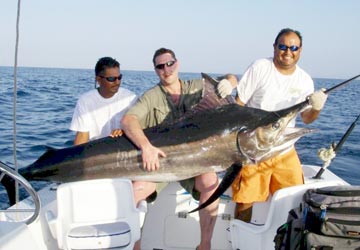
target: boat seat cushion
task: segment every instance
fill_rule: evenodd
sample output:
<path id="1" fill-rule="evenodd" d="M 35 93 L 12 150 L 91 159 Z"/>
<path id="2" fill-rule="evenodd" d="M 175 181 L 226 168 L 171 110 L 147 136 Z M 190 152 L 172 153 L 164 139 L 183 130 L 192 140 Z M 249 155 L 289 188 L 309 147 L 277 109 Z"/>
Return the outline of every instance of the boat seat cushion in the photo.
<path id="1" fill-rule="evenodd" d="M 131 240 L 131 230 L 129 226 L 126 222 L 116 222 L 112 223 L 89 225 L 81 226 L 73 228 L 70 230 L 67 236 L 68 246 L 72 249 L 99 249 L 118 248 L 125 247 L 130 244 Z"/>

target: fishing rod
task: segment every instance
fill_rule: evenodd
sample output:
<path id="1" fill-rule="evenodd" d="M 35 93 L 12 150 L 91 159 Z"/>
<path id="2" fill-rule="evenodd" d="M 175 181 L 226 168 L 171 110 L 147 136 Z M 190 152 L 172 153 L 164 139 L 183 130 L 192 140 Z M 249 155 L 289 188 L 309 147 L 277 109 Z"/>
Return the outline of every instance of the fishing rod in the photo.
<path id="1" fill-rule="evenodd" d="M 326 159 L 323 166 L 317 173 L 313 178 L 314 179 L 319 179 L 323 173 L 330 164 L 332 159 L 336 156 L 336 153 L 340 150 L 342 146 L 349 136 L 359 120 L 360 114 L 359 114 L 355 120 L 351 125 L 346 132 L 342 137 L 339 142 L 339 143 L 334 146 L 334 143 L 333 143 L 328 150 L 332 150 L 334 151 L 329 154 L 332 155 L 332 158 L 326 161 Z"/>
<path id="2" fill-rule="evenodd" d="M 360 77 L 360 73 L 359 75 L 357 75 L 353 77 L 330 88 L 325 90 L 324 91 L 325 94 L 328 94 L 333 91 L 341 87 L 345 86 L 345 85 L 359 77 Z M 309 98 L 310 97 L 306 98 L 306 100 L 298 104 L 300 106 L 304 106 L 309 104 Z"/>
<path id="3" fill-rule="evenodd" d="M 351 81 L 352 81 L 359 77 L 360 75 L 360 74 L 356 76 L 354 76 L 354 77 L 347 80 L 332 87 L 324 91 L 325 94 L 327 94 L 332 91 L 345 85 Z"/>

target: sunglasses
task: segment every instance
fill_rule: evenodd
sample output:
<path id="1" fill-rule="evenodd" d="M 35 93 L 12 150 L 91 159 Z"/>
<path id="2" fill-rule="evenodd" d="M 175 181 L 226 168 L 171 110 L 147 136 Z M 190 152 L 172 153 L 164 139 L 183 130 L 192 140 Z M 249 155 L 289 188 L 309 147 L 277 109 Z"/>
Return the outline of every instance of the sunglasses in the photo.
<path id="1" fill-rule="evenodd" d="M 110 77 L 98 76 L 101 78 L 105 79 L 109 82 L 115 82 L 117 80 L 121 81 L 122 77 L 122 74 L 121 74 L 117 77 Z"/>
<path id="2" fill-rule="evenodd" d="M 279 50 L 286 51 L 288 49 L 290 49 L 290 51 L 297 51 L 301 48 L 300 47 L 295 45 L 289 46 L 291 47 L 284 45 L 286 44 L 279 44 L 278 46 Z"/>
<path id="3" fill-rule="evenodd" d="M 169 67 L 173 66 L 176 62 L 176 60 L 172 60 L 174 61 L 169 61 L 163 64 L 159 64 L 154 67 L 157 69 L 162 70 L 166 67 L 165 66 Z"/>

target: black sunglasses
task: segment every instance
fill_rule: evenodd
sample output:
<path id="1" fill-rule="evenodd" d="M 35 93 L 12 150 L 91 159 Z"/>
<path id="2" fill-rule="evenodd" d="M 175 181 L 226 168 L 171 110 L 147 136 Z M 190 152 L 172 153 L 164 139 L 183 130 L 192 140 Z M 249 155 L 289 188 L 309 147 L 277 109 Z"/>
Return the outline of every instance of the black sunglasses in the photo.
<path id="1" fill-rule="evenodd" d="M 121 74 L 117 77 L 110 77 L 98 76 L 101 78 L 105 79 L 110 82 L 115 82 L 117 80 L 121 81 L 122 77 L 122 74 Z"/>
<path id="2" fill-rule="evenodd" d="M 283 44 L 279 44 L 278 46 L 278 50 L 279 49 L 283 51 L 287 51 L 285 50 L 290 49 L 290 51 L 294 52 L 299 50 L 300 47 L 295 45 L 291 46 L 287 46 Z"/>
<path id="3" fill-rule="evenodd" d="M 161 70 L 165 68 L 165 66 L 169 67 L 173 66 L 176 62 L 176 60 L 171 60 L 173 61 L 169 61 L 163 64 L 159 64 L 155 66 L 155 68 Z"/>

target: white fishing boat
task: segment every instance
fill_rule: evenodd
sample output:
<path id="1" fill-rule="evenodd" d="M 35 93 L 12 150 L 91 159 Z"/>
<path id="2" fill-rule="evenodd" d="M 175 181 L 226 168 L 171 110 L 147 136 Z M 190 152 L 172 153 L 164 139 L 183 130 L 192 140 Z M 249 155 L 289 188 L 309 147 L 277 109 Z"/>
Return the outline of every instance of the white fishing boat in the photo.
<path id="1" fill-rule="evenodd" d="M 125 179 L 104 179 L 74 182 L 65 184 L 52 184 L 36 192 L 26 180 L 4 166 L 0 164 L 1 172 L 13 176 L 30 192 L 30 196 L 11 207 L 0 212 L 0 250 L 7 250 L 23 249 L 32 250 L 81 249 L 132 249 L 135 241 L 139 239 L 141 230 L 141 249 L 151 250 L 194 249 L 199 242 L 200 234 L 198 213 L 187 213 L 198 206 L 198 202 L 191 197 L 177 182 L 170 183 L 159 194 L 156 200 L 152 203 L 143 202 L 139 208 L 135 208 L 132 193 L 132 187 L 130 181 Z M 320 168 L 316 166 L 303 165 L 305 177 L 305 184 L 279 190 L 267 202 L 255 203 L 251 222 L 247 223 L 233 218 L 234 204 L 231 200 L 230 188 L 221 198 L 218 215 L 212 241 L 212 249 L 224 250 L 229 249 L 254 250 L 261 250 L 274 249 L 273 239 L 279 226 L 286 221 L 289 209 L 299 206 L 303 194 L 307 189 L 327 186 L 342 185 L 349 185 L 348 183 L 327 169 L 318 180 L 313 178 Z"/>
<path id="2" fill-rule="evenodd" d="M 54 183 L 38 191 L 34 190 L 30 183 L 17 173 L 0 162 L 0 180 L 6 175 L 12 177 L 31 195 L 5 210 L 0 210 L 0 250 L 21 250 L 96 249 L 133 249 L 134 243 L 141 238 L 141 250 L 156 250 L 195 249 L 199 243 L 200 237 L 199 218 L 198 213 L 188 213 L 200 204 L 176 182 L 169 183 L 158 195 L 157 199 L 151 203 L 142 202 L 137 208 L 134 204 L 131 180 L 125 179 L 102 179 L 72 182 L 61 184 Z M 221 250 L 233 249 L 250 250 L 267 250 L 274 249 L 274 238 L 277 228 L 286 221 L 289 210 L 296 207 L 300 204 L 303 195 L 307 189 L 339 185 L 351 185 L 327 169 L 319 179 L 313 178 L 319 171 L 321 167 L 310 165 L 303 165 L 305 184 L 282 189 L 276 192 L 268 201 L 254 204 L 252 217 L 250 224 L 233 218 L 235 204 L 231 200 L 231 189 L 227 190 L 220 198 L 219 210 L 212 240 L 212 249 Z M 358 77 L 357 76 L 339 85 L 341 85 Z"/>

